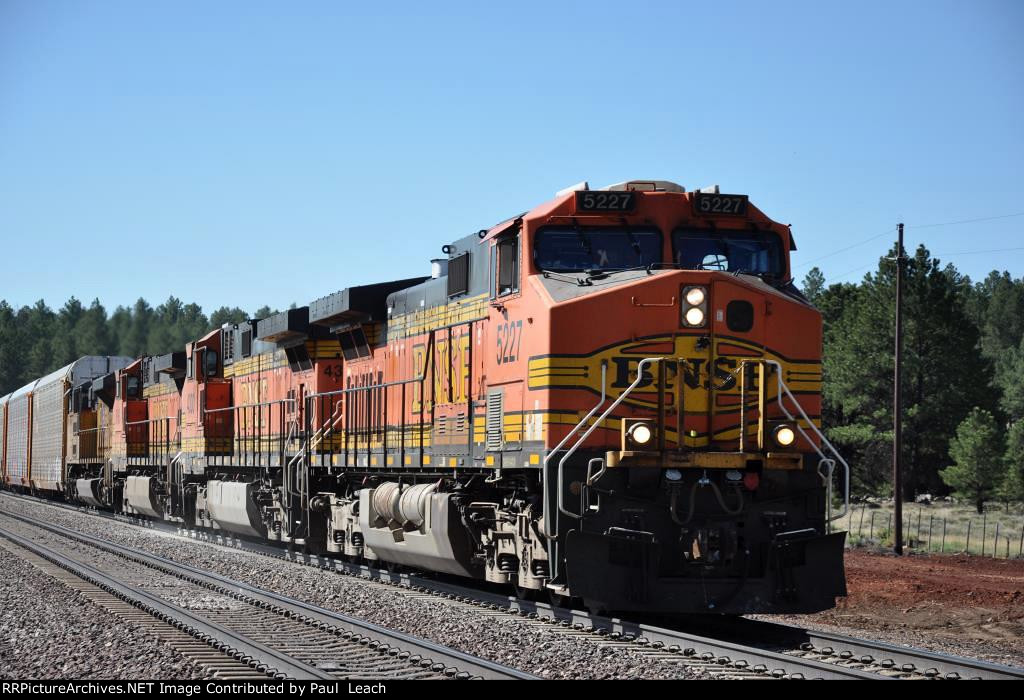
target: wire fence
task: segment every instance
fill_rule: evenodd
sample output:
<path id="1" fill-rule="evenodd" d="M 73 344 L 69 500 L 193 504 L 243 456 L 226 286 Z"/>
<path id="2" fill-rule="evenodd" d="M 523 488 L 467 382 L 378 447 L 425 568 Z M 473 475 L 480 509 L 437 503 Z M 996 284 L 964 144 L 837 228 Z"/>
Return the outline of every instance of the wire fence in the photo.
<path id="1" fill-rule="evenodd" d="M 1007 513 L 986 511 L 980 514 L 955 513 L 927 506 L 908 505 L 903 508 L 903 537 L 905 549 L 927 553 L 959 553 L 1004 558 L 1024 557 L 1024 517 Z M 891 546 L 894 538 L 893 510 L 875 505 L 865 504 L 852 506 L 849 514 L 839 521 L 837 529 L 845 529 L 849 532 L 848 544 L 852 546 Z"/>

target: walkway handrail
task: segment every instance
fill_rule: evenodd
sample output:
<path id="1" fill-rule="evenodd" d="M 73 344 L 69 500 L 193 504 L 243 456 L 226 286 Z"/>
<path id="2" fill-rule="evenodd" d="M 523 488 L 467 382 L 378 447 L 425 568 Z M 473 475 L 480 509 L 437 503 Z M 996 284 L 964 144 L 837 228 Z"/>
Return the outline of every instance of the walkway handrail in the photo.
<path id="1" fill-rule="evenodd" d="M 850 467 L 841 455 L 824 434 L 813 422 L 782 379 L 782 367 L 780 363 L 773 360 L 764 359 L 752 361 L 774 366 L 778 389 L 776 399 L 781 410 L 794 425 L 806 442 L 810 444 L 820 458 L 817 471 L 826 484 L 827 490 L 827 521 L 831 522 L 845 516 L 849 509 L 850 491 Z M 836 515 L 831 515 L 832 477 L 837 462 L 842 465 L 844 472 L 843 509 Z M 832 457 L 829 457 L 808 435 L 797 419 L 786 407 L 783 401 L 783 395 L 789 398 L 803 420 Z M 826 467 L 826 472 L 822 473 L 822 466 Z M 743 364 L 752 362 L 746 359 Z"/>
<path id="2" fill-rule="evenodd" d="M 601 407 L 606 399 L 606 385 L 607 361 L 602 361 L 601 370 L 601 398 L 587 414 L 544 458 L 542 472 L 543 491 L 546 502 L 548 490 L 548 465 L 553 456 L 560 450 Z M 543 533 L 549 540 L 557 536 L 550 532 L 550 521 L 555 519 L 545 517 L 543 524 Z M 559 479 L 559 495 L 561 492 L 561 484 Z"/>

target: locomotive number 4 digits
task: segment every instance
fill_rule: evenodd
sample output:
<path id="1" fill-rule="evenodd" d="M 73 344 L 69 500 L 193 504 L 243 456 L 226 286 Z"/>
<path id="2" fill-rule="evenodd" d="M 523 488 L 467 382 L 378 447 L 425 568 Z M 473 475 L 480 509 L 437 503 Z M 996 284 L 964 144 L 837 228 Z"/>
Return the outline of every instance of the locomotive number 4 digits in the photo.
<path id="1" fill-rule="evenodd" d="M 503 364 L 517 361 L 521 345 L 523 321 L 519 320 L 497 325 L 497 364 Z"/>

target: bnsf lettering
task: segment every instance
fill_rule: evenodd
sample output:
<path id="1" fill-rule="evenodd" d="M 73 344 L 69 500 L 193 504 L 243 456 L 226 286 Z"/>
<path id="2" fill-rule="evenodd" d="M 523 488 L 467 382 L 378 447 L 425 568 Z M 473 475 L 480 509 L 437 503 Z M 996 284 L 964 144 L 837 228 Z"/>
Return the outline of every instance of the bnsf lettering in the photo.
<path id="1" fill-rule="evenodd" d="M 434 403 L 465 403 L 469 398 L 470 364 L 469 334 L 461 334 L 450 339 L 440 338 L 435 340 L 432 363 L 426 364 L 426 346 L 421 344 L 413 347 L 413 362 L 417 375 L 426 372 L 432 374 L 433 380 L 428 389 L 426 397 L 421 397 L 420 383 L 414 383 L 411 388 L 412 392 L 411 410 L 416 413 L 422 409 L 429 410 Z"/>
<path id="2" fill-rule="evenodd" d="M 711 376 L 703 369 L 707 358 L 685 358 L 683 382 L 691 389 L 710 388 L 710 380 L 713 375 L 717 381 L 714 386 L 715 391 L 728 391 L 736 386 L 737 381 L 733 372 L 739 364 L 734 358 L 720 357 L 715 360 Z M 615 367 L 614 381 L 611 386 L 617 389 L 627 389 L 636 377 L 639 359 L 630 357 L 613 357 L 612 361 Z M 666 390 L 672 390 L 678 372 L 674 363 L 665 363 Z M 655 376 L 651 365 L 644 368 L 643 376 L 637 388 L 643 388 L 653 384 Z"/>

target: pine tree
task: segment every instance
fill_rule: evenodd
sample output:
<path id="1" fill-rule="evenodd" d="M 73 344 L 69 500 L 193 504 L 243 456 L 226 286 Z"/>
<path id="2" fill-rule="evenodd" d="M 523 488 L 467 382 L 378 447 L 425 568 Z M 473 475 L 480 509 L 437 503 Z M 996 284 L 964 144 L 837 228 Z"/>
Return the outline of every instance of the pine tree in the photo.
<path id="1" fill-rule="evenodd" d="M 57 314 L 55 332 L 51 340 L 54 367 L 61 367 L 71 363 L 84 353 L 79 351 L 75 327 L 86 311 L 77 297 L 71 296 Z"/>
<path id="2" fill-rule="evenodd" d="M 1010 428 L 1007 434 L 1006 447 L 1004 458 L 1004 473 L 1000 484 L 998 496 L 1000 500 L 1007 504 L 1013 502 L 1024 502 L 1024 420 L 1018 420 Z"/>
<path id="3" fill-rule="evenodd" d="M 231 308 L 223 306 L 211 313 L 209 320 L 211 327 L 218 328 L 227 323 L 232 324 L 241 323 L 249 319 L 249 315 L 243 310 L 237 307 Z"/>
<path id="4" fill-rule="evenodd" d="M 950 442 L 949 455 L 954 464 L 939 472 L 942 479 L 958 496 L 973 503 L 980 514 L 983 510 L 984 503 L 992 497 L 1000 486 L 1003 475 L 1003 447 L 1000 432 L 991 412 L 975 407 L 958 427 L 954 438 Z"/>
<path id="5" fill-rule="evenodd" d="M 105 309 L 97 297 L 81 316 L 73 330 L 76 345 L 80 350 L 80 355 L 108 355 L 114 352 L 110 336 L 110 328 Z"/>
<path id="6" fill-rule="evenodd" d="M 34 306 L 22 308 L 19 312 L 17 322 L 25 327 L 24 340 L 27 350 L 27 361 L 23 366 L 19 385 L 24 385 L 61 367 L 54 360 L 52 339 L 56 330 L 56 316 L 41 298 Z"/>
<path id="7" fill-rule="evenodd" d="M 922 245 L 907 263 L 904 290 L 904 357 L 903 372 L 905 496 L 946 490 L 938 472 L 945 462 L 950 437 L 973 406 L 995 409 L 995 398 L 990 389 L 992 365 L 978 353 L 979 331 L 966 312 L 965 301 L 970 284 L 949 267 L 944 270 Z M 843 294 L 844 307 L 826 328 L 824 365 L 826 418 L 834 421 L 828 433 L 846 450 L 848 462 L 859 464 L 853 478 L 864 490 L 884 490 L 890 472 L 891 452 L 895 263 L 895 249 L 880 261 L 878 272 L 867 276 L 856 292 Z"/>
<path id="8" fill-rule="evenodd" d="M 23 356 L 20 349 L 22 344 L 14 310 L 6 301 L 0 301 L 0 396 L 3 396 L 19 386 Z"/>
<path id="9" fill-rule="evenodd" d="M 802 283 L 802 289 L 803 293 L 811 303 L 817 305 L 819 300 L 825 289 L 825 278 L 819 267 L 813 267 L 807 274 Z"/>
<path id="10" fill-rule="evenodd" d="M 112 351 L 116 354 L 134 357 L 128 350 L 127 345 L 128 337 L 132 322 L 131 310 L 119 305 L 111 315 L 108 322 L 111 347 Z"/>
<path id="11" fill-rule="evenodd" d="M 1010 348 L 1005 352 L 1000 364 L 999 378 L 997 385 L 1001 395 L 1000 402 L 1000 408 L 1007 413 L 1011 420 L 1019 421 L 1024 419 L 1024 338 L 1017 348 Z"/>
<path id="12" fill-rule="evenodd" d="M 149 304 L 144 299 L 140 298 L 134 304 L 131 314 L 131 322 L 121 341 L 121 354 L 133 357 L 139 357 L 146 353 L 149 338 L 150 326 L 154 313 Z"/>

